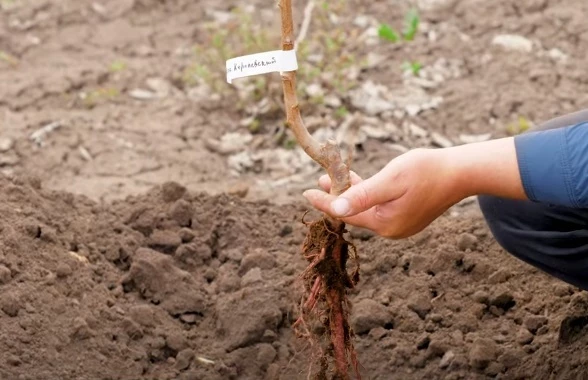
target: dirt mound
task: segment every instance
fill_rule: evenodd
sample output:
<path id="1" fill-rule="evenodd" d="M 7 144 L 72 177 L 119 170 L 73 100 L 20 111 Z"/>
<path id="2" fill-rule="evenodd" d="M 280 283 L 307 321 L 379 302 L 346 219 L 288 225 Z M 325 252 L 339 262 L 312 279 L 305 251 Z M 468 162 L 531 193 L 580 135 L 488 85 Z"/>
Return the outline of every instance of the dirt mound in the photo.
<path id="1" fill-rule="evenodd" d="M 260 377 L 275 358 L 279 344 L 271 345 L 289 310 L 286 299 L 287 286 L 266 288 L 254 275 L 261 269 L 273 269 L 277 256 L 270 254 L 271 239 L 261 238 L 261 244 L 253 246 L 259 234 L 254 230 L 268 229 L 270 235 L 278 236 L 276 212 L 270 214 L 264 224 L 264 208 L 245 207 L 242 214 L 228 211 L 233 208 L 231 199 L 188 195 L 182 187 L 169 183 L 147 195 L 108 207 L 102 207 L 82 197 L 40 190 L 38 183 L 16 183 L 3 180 L 0 185 L 6 201 L 2 203 L 0 274 L 1 282 L 1 319 L 0 346 L 7 355 L 0 365 L 0 377 L 4 379 L 86 379 L 175 378 L 190 368 L 183 378 L 233 378 L 243 372 L 232 358 L 244 355 L 234 350 L 257 343 L 255 351 L 266 352 L 265 365 L 248 372 L 248 376 Z M 255 209 L 257 217 L 246 222 L 245 215 Z M 225 349 L 234 353 L 227 356 Z"/>
<path id="2" fill-rule="evenodd" d="M 248 203 L 228 197 L 191 194 L 178 184 L 165 183 L 146 194 L 104 206 L 68 193 L 44 191 L 36 180 L 12 181 L 1 179 L 0 262 L 0 378 L 13 379 L 306 379 L 308 347 L 294 337 L 290 327 L 297 317 L 296 304 L 301 294 L 297 277 L 305 264 L 299 253 L 305 231 L 299 219 L 306 207 L 294 205 L 276 207 L 268 203 Z M 362 255 L 362 282 L 351 296 L 354 306 L 351 322 L 356 334 L 356 345 L 365 378 L 382 379 L 534 378 L 581 378 L 585 376 L 587 304 L 585 294 L 541 274 L 503 253 L 493 242 L 474 208 L 455 209 L 459 219 L 448 215 L 414 239 L 401 242 L 388 241 L 359 230 L 350 231 Z"/>

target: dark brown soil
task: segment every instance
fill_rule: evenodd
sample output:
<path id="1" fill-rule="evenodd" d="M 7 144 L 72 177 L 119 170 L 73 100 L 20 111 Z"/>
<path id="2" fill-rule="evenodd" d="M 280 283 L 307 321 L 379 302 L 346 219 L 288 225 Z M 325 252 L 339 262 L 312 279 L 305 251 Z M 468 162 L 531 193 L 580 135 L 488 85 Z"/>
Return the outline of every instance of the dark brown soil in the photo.
<path id="1" fill-rule="evenodd" d="M 314 186 L 319 172 L 309 163 L 293 169 L 297 157 L 277 141 L 275 133 L 283 123 L 283 109 L 273 109 L 259 115 L 260 131 L 252 132 L 242 122 L 253 115 L 247 109 L 265 99 L 239 103 L 231 86 L 217 94 L 181 80 L 196 58 L 193 45 L 211 46 L 212 33 L 227 26 L 218 22 L 243 1 L 181 0 L 0 0 L 0 229 L 0 380 L 24 380 L 306 379 L 310 352 L 306 341 L 296 339 L 292 330 L 304 284 L 297 278 L 307 264 L 300 254 L 306 228 L 300 221 L 308 205 L 299 203 L 301 189 Z M 389 241 L 354 229 L 350 238 L 361 254 L 361 283 L 350 295 L 355 345 L 365 379 L 588 379 L 588 296 L 508 256 L 492 239 L 474 203 L 455 207 L 422 234 L 404 241 Z M 357 146 L 351 165 L 362 177 L 374 173 L 399 152 L 391 143 L 408 148 L 434 145 L 431 135 L 436 132 L 458 144 L 461 134 L 505 135 L 520 116 L 534 123 L 588 106 L 588 78 L 585 74 L 588 34 L 585 27 L 586 0 L 419 0 L 418 4 L 437 3 L 435 9 L 422 12 L 423 27 L 412 44 L 356 43 L 368 26 L 359 26 L 362 17 L 400 27 L 409 2 L 351 0 L 330 3 L 337 20 L 335 30 L 350 32 L 342 46 L 343 54 L 363 58 L 374 52 L 383 60 L 354 77 L 355 88 L 371 81 L 396 94 L 406 91 L 400 68 L 405 60 L 419 61 L 426 68 L 441 67 L 442 81 L 423 93 L 444 98 L 440 107 L 411 116 L 369 115 L 352 104 L 350 92 L 336 90 L 328 76 L 315 80 L 376 133 Z M 265 148 L 271 160 L 234 175 L 227 154 L 210 148 L 209 139 L 220 139 L 232 132 L 252 139 L 231 154 L 253 154 Z M 301 87 L 302 113 L 309 125 L 337 132 L 343 123 L 333 107 L 311 101 Z M 275 1 L 245 1 L 254 8 L 255 24 L 278 32 Z M 491 43 L 495 36 L 517 34 L 533 42 L 532 52 L 507 50 Z M 320 36 L 321 19 L 318 6 L 307 38 Z M 131 96 L 136 89 L 162 91 L 150 100 Z M 47 125 L 60 125 L 37 140 L 31 136 Z M 300 21 L 305 2 L 296 1 L 296 19 Z M 406 126 L 412 123 L 423 128 L 417 133 Z M 247 200 L 222 195 L 230 191 Z M 270 76 L 268 88 L 280 81 Z"/>
<path id="2" fill-rule="evenodd" d="M 104 206 L 68 193 L 40 190 L 39 180 L 12 181 L 2 179 L 0 188 L 3 195 L 0 248 L 0 379 L 306 379 L 309 351 L 305 341 L 294 338 L 292 328 L 301 291 L 298 276 L 307 263 L 299 254 L 306 228 L 299 220 L 306 207 L 296 205 L 277 207 L 266 202 L 250 203 L 228 197 L 191 194 L 178 184 L 166 183 L 145 194 Z M 492 240 L 474 206 L 456 208 L 414 239 L 397 242 L 375 237 L 364 231 L 352 230 L 351 237 L 362 253 L 362 284 L 350 295 L 354 306 L 351 320 L 364 379 L 474 379 L 479 378 L 580 379 L 586 376 L 588 301 L 585 294 L 544 275 L 506 255 Z"/>

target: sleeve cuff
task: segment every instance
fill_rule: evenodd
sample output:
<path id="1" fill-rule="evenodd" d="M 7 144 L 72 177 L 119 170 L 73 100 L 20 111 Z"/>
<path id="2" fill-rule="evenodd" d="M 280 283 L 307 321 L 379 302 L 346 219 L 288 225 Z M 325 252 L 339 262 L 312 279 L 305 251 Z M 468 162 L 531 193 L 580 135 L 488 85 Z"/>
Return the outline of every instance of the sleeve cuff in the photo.
<path id="1" fill-rule="evenodd" d="M 530 133 L 515 136 L 515 145 L 519 169 L 523 186 L 526 194 L 529 199 L 536 202 L 543 202 L 578 208 L 578 203 L 574 195 L 566 139 L 566 127 L 557 129 Z"/>

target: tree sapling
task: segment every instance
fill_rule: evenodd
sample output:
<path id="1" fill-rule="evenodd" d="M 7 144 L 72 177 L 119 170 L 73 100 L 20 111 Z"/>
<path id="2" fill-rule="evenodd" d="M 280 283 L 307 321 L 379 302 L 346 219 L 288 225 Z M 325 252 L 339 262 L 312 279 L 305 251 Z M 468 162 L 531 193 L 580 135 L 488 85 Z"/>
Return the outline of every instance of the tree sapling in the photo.
<path id="1" fill-rule="evenodd" d="M 350 309 L 350 304 L 347 298 L 347 289 L 354 287 L 359 280 L 359 267 L 355 247 L 344 238 L 346 224 L 325 214 L 322 219 L 307 224 L 309 229 L 307 236 L 304 242 L 302 252 L 309 265 L 302 274 L 307 294 L 301 305 L 301 314 L 293 327 L 301 334 L 309 338 L 317 354 L 318 369 L 313 375 L 312 368 L 308 375 L 318 379 L 330 379 L 345 380 L 349 379 L 349 367 L 353 366 L 358 378 L 360 378 L 357 359 L 352 342 L 353 333 L 348 320 Z M 296 94 L 296 71 L 288 71 L 281 74 L 286 111 L 286 122 L 304 151 L 326 170 L 332 181 L 331 194 L 340 195 L 351 186 L 349 166 L 343 161 L 339 147 L 335 141 L 330 140 L 322 144 L 313 139 L 303 123 Z M 292 0 L 280 0 L 280 5 L 282 24 L 282 51 L 294 50 L 292 8 Z M 318 320 L 325 329 L 312 329 L 308 327 L 312 320 Z M 348 259 L 355 261 L 355 267 L 350 275 L 347 270 Z"/>

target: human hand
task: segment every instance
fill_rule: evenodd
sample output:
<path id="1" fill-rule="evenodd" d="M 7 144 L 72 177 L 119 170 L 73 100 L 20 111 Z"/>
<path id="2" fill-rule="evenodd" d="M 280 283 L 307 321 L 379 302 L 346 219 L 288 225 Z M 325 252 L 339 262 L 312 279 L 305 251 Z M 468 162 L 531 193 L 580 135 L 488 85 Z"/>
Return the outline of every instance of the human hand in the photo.
<path id="1" fill-rule="evenodd" d="M 365 181 L 352 172 L 352 186 L 338 197 L 328 194 L 331 182 L 327 176 L 320 177 L 319 184 L 326 191 L 314 190 L 305 191 L 304 195 L 314 207 L 349 224 L 370 229 L 380 235 L 393 238 L 404 238 L 418 233 L 447 210 L 451 206 L 467 196 L 479 194 L 486 194 L 516 199 L 527 199 L 521 181 L 513 138 L 506 138 L 442 149 L 414 149 L 392 160 L 379 172 Z"/>
<path id="2" fill-rule="evenodd" d="M 393 238 L 402 238 L 410 236 L 422 230 L 452 205 L 464 197 L 451 180 L 452 169 L 443 158 L 442 154 L 435 150 L 416 149 L 400 156 L 390 162 L 379 172 L 370 178 L 363 180 L 355 173 L 351 173 L 352 186 L 338 197 L 328 194 L 331 185 L 330 178 L 324 174 L 319 180 L 319 185 L 325 191 L 309 190 L 303 194 L 314 207 L 349 224 L 370 229 L 380 235 Z"/>

